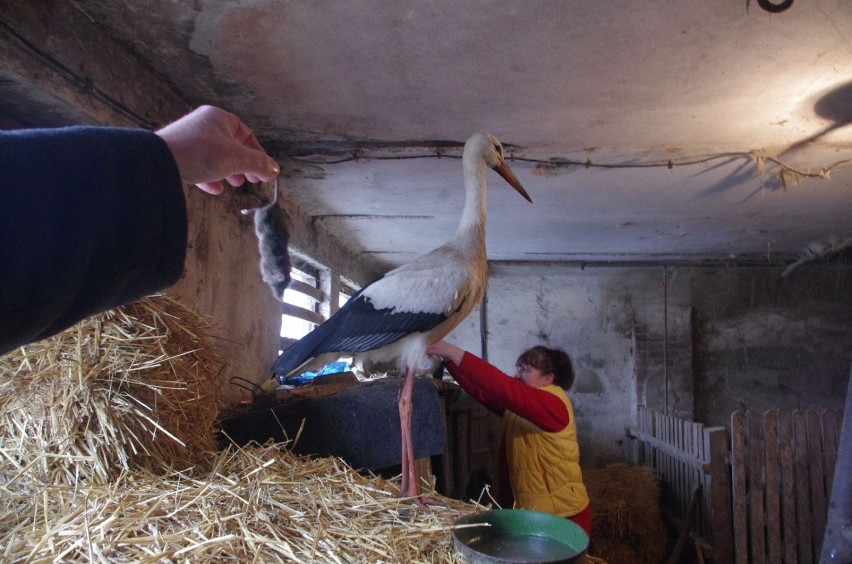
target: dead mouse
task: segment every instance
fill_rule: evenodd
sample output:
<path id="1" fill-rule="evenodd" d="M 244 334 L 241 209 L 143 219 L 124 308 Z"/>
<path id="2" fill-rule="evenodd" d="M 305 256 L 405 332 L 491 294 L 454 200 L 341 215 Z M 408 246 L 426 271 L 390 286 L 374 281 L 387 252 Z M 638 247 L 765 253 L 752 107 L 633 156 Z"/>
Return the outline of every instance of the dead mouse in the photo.
<path id="1" fill-rule="evenodd" d="M 286 214 L 278 205 L 278 176 L 274 181 L 274 193 L 272 201 L 267 205 L 256 208 L 240 210 L 243 215 L 254 215 L 254 222 L 260 256 L 260 271 L 263 279 L 270 287 L 276 299 L 283 301 L 283 294 L 290 281 L 290 264 L 288 248 L 289 237 Z"/>

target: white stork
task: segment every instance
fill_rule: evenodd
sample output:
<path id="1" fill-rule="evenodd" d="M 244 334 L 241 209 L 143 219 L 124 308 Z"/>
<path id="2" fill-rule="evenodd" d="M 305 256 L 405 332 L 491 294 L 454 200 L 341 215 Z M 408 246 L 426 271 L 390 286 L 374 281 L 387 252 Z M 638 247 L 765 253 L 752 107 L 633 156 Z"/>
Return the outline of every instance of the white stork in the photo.
<path id="1" fill-rule="evenodd" d="M 295 375 L 310 366 L 322 366 L 344 355 L 375 361 L 396 360 L 406 377 L 399 402 L 402 439 L 402 496 L 412 496 L 421 504 L 420 485 L 417 481 L 411 432 L 412 396 L 415 374 L 423 363 L 427 346 L 443 338 L 480 304 L 487 285 L 487 260 L 485 240 L 486 212 L 486 180 L 488 168 L 493 168 L 528 201 L 533 202 L 505 161 L 501 143 L 490 133 L 476 133 L 466 142 L 462 159 L 465 189 L 465 201 L 460 222 L 455 235 L 449 242 L 391 271 L 358 292 L 330 318 L 282 353 L 272 367 L 277 376 Z"/>

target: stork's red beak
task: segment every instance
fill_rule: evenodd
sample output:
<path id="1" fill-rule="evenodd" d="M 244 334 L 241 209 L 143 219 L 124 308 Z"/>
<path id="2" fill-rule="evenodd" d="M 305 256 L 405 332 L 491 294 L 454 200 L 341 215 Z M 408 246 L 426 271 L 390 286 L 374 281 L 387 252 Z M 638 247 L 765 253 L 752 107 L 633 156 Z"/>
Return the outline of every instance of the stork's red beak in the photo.
<path id="1" fill-rule="evenodd" d="M 502 177 L 523 197 L 532 204 L 532 200 L 522 185 L 513 172 L 508 166 L 506 162 L 501 158 L 498 164 L 492 168 Z"/>

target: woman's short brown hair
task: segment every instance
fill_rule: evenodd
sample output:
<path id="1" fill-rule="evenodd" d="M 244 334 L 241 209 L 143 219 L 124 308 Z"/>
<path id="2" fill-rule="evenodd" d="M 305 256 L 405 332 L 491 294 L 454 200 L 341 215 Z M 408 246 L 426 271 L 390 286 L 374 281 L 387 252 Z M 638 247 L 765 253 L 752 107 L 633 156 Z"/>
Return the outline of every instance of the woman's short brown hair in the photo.
<path id="1" fill-rule="evenodd" d="M 516 361 L 516 367 L 524 364 L 536 368 L 543 374 L 553 373 L 554 378 L 554 383 L 567 390 L 571 388 L 575 378 L 572 362 L 568 354 L 560 349 L 553 349 L 539 345 L 531 348 L 521 354 Z"/>

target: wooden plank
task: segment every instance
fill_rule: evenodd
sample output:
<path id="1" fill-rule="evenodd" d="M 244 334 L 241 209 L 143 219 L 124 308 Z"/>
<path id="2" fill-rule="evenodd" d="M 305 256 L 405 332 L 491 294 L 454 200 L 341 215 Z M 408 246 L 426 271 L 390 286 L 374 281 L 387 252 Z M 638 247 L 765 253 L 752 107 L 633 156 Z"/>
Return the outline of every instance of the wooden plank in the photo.
<path id="1" fill-rule="evenodd" d="M 289 389 L 276 390 L 274 393 L 275 397 L 283 404 L 294 401 L 300 401 L 328 396 L 359 385 L 357 378 L 350 373 L 351 380 L 342 378 L 336 382 L 320 384 L 313 382 L 307 385 Z"/>
<path id="2" fill-rule="evenodd" d="M 442 494 L 449 497 L 453 492 L 453 477 L 452 472 L 453 466 L 453 446 L 450 437 L 454 437 L 452 416 L 448 408 L 448 397 L 446 393 L 442 393 L 442 388 L 447 384 L 443 382 L 439 382 L 438 395 L 441 411 L 445 416 L 447 428 L 446 430 L 448 439 L 445 444 L 445 450 L 443 454 L 440 458 L 440 465 L 443 487 L 438 490 Z"/>
<path id="3" fill-rule="evenodd" d="M 318 313 L 299 306 L 287 303 L 282 303 L 282 313 L 285 315 L 289 315 L 318 325 L 324 322 L 322 315 Z"/>
<path id="4" fill-rule="evenodd" d="M 781 524 L 782 520 L 780 505 L 781 477 L 781 464 L 778 431 L 778 410 L 769 410 L 764 414 L 765 446 L 766 507 L 766 539 L 768 551 L 768 561 L 774 563 L 782 561 Z"/>
<path id="5" fill-rule="evenodd" d="M 649 442 L 649 444 L 652 448 L 652 466 L 659 477 L 660 463 L 660 453 L 654 444 Z M 658 416 L 654 411 L 649 414 L 650 420 L 650 427 L 648 436 L 656 439 L 657 420 Z"/>
<path id="6" fill-rule="evenodd" d="M 305 294 L 320 302 L 324 301 L 324 296 L 322 290 L 300 280 L 292 279 L 288 285 L 287 289 Z"/>
<path id="7" fill-rule="evenodd" d="M 424 487 L 431 488 L 434 486 L 436 479 L 434 474 L 432 471 L 431 458 L 427 456 L 419 458 L 414 461 L 415 470 L 418 482 Z"/>
<path id="8" fill-rule="evenodd" d="M 686 465 L 679 461 L 676 461 L 676 477 L 678 481 L 678 496 L 680 501 L 682 512 L 681 514 L 685 516 L 688 514 L 690 495 L 687 491 L 688 485 L 685 475 Z M 689 454 L 684 447 L 683 440 L 683 426 L 685 422 L 680 419 L 674 419 L 674 436 L 673 438 L 677 448 L 683 452 Z"/>
<path id="9" fill-rule="evenodd" d="M 667 458 L 670 493 L 681 515 L 680 509 L 679 494 L 677 490 L 678 485 L 676 481 L 676 477 L 677 459 L 671 456 Z M 674 419 L 670 416 L 666 416 L 666 435 L 665 439 L 667 444 L 677 452 L 681 452 L 674 445 Z"/>
<path id="10" fill-rule="evenodd" d="M 745 564 L 749 563 L 748 548 L 748 527 L 746 479 L 748 470 L 747 465 L 745 438 L 745 413 L 741 411 L 735 411 L 731 417 L 732 451 L 731 457 L 732 471 L 733 512 L 735 561 L 739 564 Z"/>
<path id="11" fill-rule="evenodd" d="M 794 431 L 794 463 L 796 479 L 798 483 L 796 488 L 796 510 L 799 556 L 799 561 L 803 564 L 811 564 L 813 560 L 812 541 L 811 516 L 808 482 L 808 473 L 807 430 L 805 413 L 796 409 L 792 416 Z"/>
<path id="12" fill-rule="evenodd" d="M 710 490 L 708 508 L 708 512 L 712 534 L 714 553 L 714 560 L 716 564 L 729 564 L 734 562 L 734 551 L 733 522 L 731 492 L 731 474 L 728 467 L 728 431 L 723 427 L 703 428 L 705 445 L 704 450 L 708 464 L 708 475 L 702 474 L 705 488 Z"/>
<path id="13" fill-rule="evenodd" d="M 669 490 L 671 498 L 680 515 L 684 515 L 680 508 L 680 502 L 677 479 L 677 458 L 670 456 L 667 459 L 669 483 Z M 677 452 L 681 452 L 675 447 L 675 424 L 673 416 L 666 416 L 666 443 Z"/>
<path id="14" fill-rule="evenodd" d="M 652 414 L 653 419 L 651 436 L 657 444 L 651 443 L 655 448 L 655 455 L 654 466 L 658 476 L 662 477 L 663 467 L 662 469 L 663 455 L 659 445 L 665 445 L 665 443 L 658 440 L 660 425 L 661 427 L 661 414 L 654 412 Z"/>
<path id="15" fill-rule="evenodd" d="M 659 448 L 661 465 L 660 474 L 663 478 L 662 483 L 663 502 L 668 504 L 670 500 L 668 484 L 669 484 L 669 458 L 668 454 L 676 451 L 669 446 L 667 442 L 667 421 L 664 414 L 658 413 L 656 435 L 662 448 Z"/>
<path id="16" fill-rule="evenodd" d="M 833 411 L 825 411 L 822 416 L 824 465 L 826 488 L 826 492 L 832 492 L 834 471 L 836 464 L 837 454 L 839 442 L 838 421 Z"/>
<path id="17" fill-rule="evenodd" d="M 793 428 L 792 415 L 789 411 L 780 411 L 778 415 L 778 431 L 781 438 L 780 442 L 781 482 L 782 489 L 781 500 L 781 508 L 783 516 L 783 527 L 782 534 L 784 550 L 784 564 L 797 564 L 798 560 L 797 551 L 797 519 L 795 498 L 796 486 L 796 478 L 794 470 Z"/>
<path id="18" fill-rule="evenodd" d="M 630 436 L 629 426 L 626 431 L 629 440 L 632 444 L 632 449 L 631 453 L 634 461 L 634 466 L 639 466 L 646 465 L 645 460 L 645 445 L 642 441 Z M 636 428 L 643 431 L 644 406 L 639 405 L 637 409 Z"/>
<path id="19" fill-rule="evenodd" d="M 709 517 L 712 511 L 711 504 L 712 491 L 704 479 L 704 473 L 693 467 L 691 474 L 693 483 L 702 485 L 701 493 L 702 499 L 699 509 L 696 527 L 701 536 L 705 538 L 713 538 Z M 694 423 L 691 427 L 691 432 L 692 454 L 698 459 L 707 462 L 703 446 L 704 440 L 703 425 Z"/>
<path id="20" fill-rule="evenodd" d="M 757 412 L 749 410 L 747 414 L 747 421 L 748 433 L 747 444 L 749 460 L 748 482 L 749 494 L 750 524 L 751 542 L 751 563 L 756 564 L 764 564 L 766 560 L 765 530 L 764 491 L 763 475 L 764 465 L 763 449 L 761 442 L 761 427 L 762 419 Z"/>
<path id="21" fill-rule="evenodd" d="M 470 475 L 469 455 L 470 440 L 469 417 L 470 408 L 467 408 L 462 411 L 456 413 L 456 426 L 457 434 L 456 438 L 457 470 L 457 475 L 456 486 L 458 495 L 462 500 L 466 495 L 465 488 Z"/>
<path id="22" fill-rule="evenodd" d="M 679 514 L 685 518 L 687 511 L 687 507 L 684 502 L 684 491 L 685 483 L 682 475 L 682 471 L 685 465 L 676 459 L 672 460 L 673 481 Z M 678 451 L 683 452 L 680 433 L 681 423 L 680 419 L 671 418 L 671 443 Z"/>
<path id="23" fill-rule="evenodd" d="M 710 492 L 703 479 L 703 472 L 698 472 L 695 468 L 690 468 L 691 483 L 694 485 L 701 485 L 701 500 L 698 512 L 696 526 L 697 530 L 702 537 L 707 538 L 712 538 L 712 534 L 707 517 L 710 510 Z M 703 432 L 699 429 L 703 428 L 703 425 L 694 424 L 690 426 L 690 439 L 692 455 L 698 459 L 707 462 L 703 455 L 703 448 L 699 445 L 703 444 Z"/>
<path id="24" fill-rule="evenodd" d="M 699 505 L 696 512 L 694 526 L 695 530 L 703 536 L 707 532 L 702 529 L 703 520 L 702 518 L 707 505 L 705 501 L 707 495 L 701 482 L 700 476 L 693 467 L 686 467 L 685 471 L 687 482 L 692 489 L 697 485 L 701 485 L 700 498 Z M 685 427 L 685 451 L 689 454 L 699 460 L 695 438 L 695 432 L 697 425 L 693 422 L 688 422 Z"/>
<path id="25" fill-rule="evenodd" d="M 822 431 L 820 423 L 820 418 L 817 412 L 813 410 L 808 410 L 806 416 L 807 420 L 808 450 L 811 508 L 812 512 L 813 538 L 814 555 L 818 556 L 821 551 L 821 545 L 824 533 L 827 514 L 826 500 L 827 496 L 825 488 L 823 456 L 822 447 Z"/>
<path id="26" fill-rule="evenodd" d="M 706 462 L 695 458 L 688 454 L 680 451 L 661 440 L 640 431 L 634 428 L 627 428 L 628 437 L 636 438 L 645 442 L 654 449 L 658 467 L 661 463 L 662 455 L 665 454 L 672 458 L 679 460 L 689 465 L 706 471 Z"/>
<path id="27" fill-rule="evenodd" d="M 697 516 L 700 497 L 701 497 L 701 485 L 696 485 L 690 497 L 690 502 L 684 517 L 680 533 L 669 557 L 665 564 L 678 564 L 689 537 Z"/>

